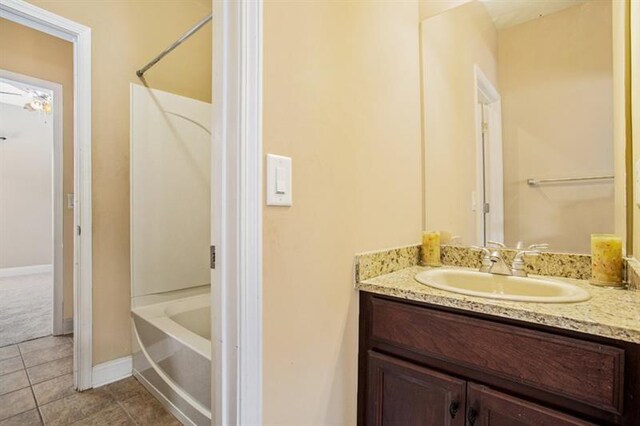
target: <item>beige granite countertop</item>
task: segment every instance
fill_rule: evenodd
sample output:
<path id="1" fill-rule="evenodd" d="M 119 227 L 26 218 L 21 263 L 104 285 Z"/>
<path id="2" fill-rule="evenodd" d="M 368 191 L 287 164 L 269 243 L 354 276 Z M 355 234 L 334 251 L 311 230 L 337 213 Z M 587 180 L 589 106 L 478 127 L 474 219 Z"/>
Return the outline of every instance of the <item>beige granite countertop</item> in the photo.
<path id="1" fill-rule="evenodd" d="M 533 323 L 636 343 L 640 343 L 640 291 L 601 288 L 590 285 L 587 281 L 567 278 L 552 278 L 556 280 L 566 281 L 588 290 L 592 297 L 588 301 L 577 303 L 536 303 L 507 301 L 474 297 L 436 289 L 417 282 L 413 277 L 418 273 L 429 268 L 418 266 L 412 266 L 398 271 L 363 280 L 355 285 L 357 289 L 364 291 L 469 311 Z"/>

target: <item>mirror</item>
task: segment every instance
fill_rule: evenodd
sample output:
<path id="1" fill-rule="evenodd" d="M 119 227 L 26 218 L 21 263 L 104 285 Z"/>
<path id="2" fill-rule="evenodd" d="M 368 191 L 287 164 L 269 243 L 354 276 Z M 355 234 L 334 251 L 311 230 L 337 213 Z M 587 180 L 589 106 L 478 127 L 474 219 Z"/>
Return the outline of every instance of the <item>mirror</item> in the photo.
<path id="1" fill-rule="evenodd" d="M 485 245 L 492 240 L 511 246 L 549 243 L 551 251 L 589 253 L 591 233 L 614 233 L 613 63 L 612 8 L 609 0 L 474 0 L 424 20 L 421 24 L 421 46 L 423 81 L 423 109 L 425 217 L 425 229 L 444 231 L 458 237 L 451 242 L 466 245 Z"/>

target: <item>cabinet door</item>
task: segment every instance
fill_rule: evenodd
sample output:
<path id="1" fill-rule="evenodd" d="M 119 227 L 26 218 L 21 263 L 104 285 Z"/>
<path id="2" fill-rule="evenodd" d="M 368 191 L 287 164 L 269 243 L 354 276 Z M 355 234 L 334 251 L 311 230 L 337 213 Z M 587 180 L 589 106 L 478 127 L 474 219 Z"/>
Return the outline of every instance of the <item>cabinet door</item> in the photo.
<path id="1" fill-rule="evenodd" d="M 366 425 L 403 426 L 443 426 L 447 425 L 456 426 L 465 424 L 465 396 L 466 382 L 422 367 L 374 352 L 368 352 L 368 384 Z"/>
<path id="2" fill-rule="evenodd" d="M 467 414 L 468 426 L 560 426 L 593 425 L 593 424 L 552 409 L 504 394 L 484 386 L 468 382 L 467 404 L 468 408 Z"/>

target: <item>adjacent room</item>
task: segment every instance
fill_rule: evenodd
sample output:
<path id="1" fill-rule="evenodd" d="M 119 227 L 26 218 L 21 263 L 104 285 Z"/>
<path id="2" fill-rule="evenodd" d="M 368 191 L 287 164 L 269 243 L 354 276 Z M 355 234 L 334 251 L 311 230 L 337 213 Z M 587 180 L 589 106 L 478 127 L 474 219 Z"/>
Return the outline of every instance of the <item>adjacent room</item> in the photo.
<path id="1" fill-rule="evenodd" d="M 54 253 L 53 189 L 54 115 L 61 112 L 54 111 L 54 92 L 45 88 L 28 85 L 6 78 L 0 78 L 0 236 L 0 329 L 0 347 L 18 343 L 52 334 L 53 327 Z"/>

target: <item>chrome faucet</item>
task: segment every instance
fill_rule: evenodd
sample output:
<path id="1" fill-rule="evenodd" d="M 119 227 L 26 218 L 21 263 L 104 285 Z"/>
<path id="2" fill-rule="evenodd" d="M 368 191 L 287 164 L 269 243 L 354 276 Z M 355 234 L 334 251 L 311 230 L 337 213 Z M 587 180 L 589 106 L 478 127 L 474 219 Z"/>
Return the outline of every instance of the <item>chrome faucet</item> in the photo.
<path id="1" fill-rule="evenodd" d="M 492 241 L 488 241 L 487 244 L 498 249 L 492 251 L 487 247 L 474 246 L 471 248 L 482 252 L 482 256 L 481 265 L 478 272 L 492 273 L 497 274 L 510 275 L 510 270 L 506 265 L 499 251 L 500 248 L 506 248 L 503 243 Z M 498 261 L 504 264 L 504 268 L 500 266 L 494 271 L 495 266 Z M 507 271 L 506 273 L 502 271 Z"/>
<path id="2" fill-rule="evenodd" d="M 536 256 L 540 255 L 541 251 L 548 248 L 548 244 L 533 244 L 526 249 L 518 251 L 513 260 L 511 270 L 513 276 L 523 277 L 527 277 L 528 275 L 526 271 L 526 265 L 524 261 L 524 256 Z"/>
<path id="3" fill-rule="evenodd" d="M 504 259 L 500 250 L 506 248 L 506 246 L 504 243 L 496 241 L 486 241 L 488 246 L 496 248 L 491 251 L 489 255 L 489 259 L 490 265 L 487 271 L 488 273 L 500 275 L 511 275 L 511 268 L 509 267 Z"/>
<path id="4" fill-rule="evenodd" d="M 490 258 L 491 254 L 491 252 L 487 247 L 472 246 L 472 249 L 479 251 L 483 254 L 482 255 L 481 265 L 479 269 L 479 272 L 489 272 L 490 269 L 492 265 Z"/>
<path id="5" fill-rule="evenodd" d="M 512 270 L 506 262 L 502 256 L 501 252 L 497 249 L 492 251 L 490 255 L 491 266 L 488 271 L 488 272 L 492 274 L 503 275 L 512 275 Z"/>
<path id="6" fill-rule="evenodd" d="M 515 256 L 511 266 L 507 264 L 500 250 L 506 246 L 503 243 L 488 241 L 489 244 L 495 247 L 495 249 L 490 249 L 486 247 L 472 247 L 482 252 L 482 262 L 479 271 L 499 275 L 508 275 L 523 277 L 527 277 L 526 266 L 524 259 L 525 256 L 536 256 L 540 254 L 540 250 L 548 248 L 548 244 L 536 244 L 530 245 L 527 249 L 519 250 Z"/>

